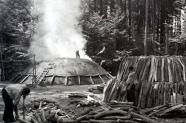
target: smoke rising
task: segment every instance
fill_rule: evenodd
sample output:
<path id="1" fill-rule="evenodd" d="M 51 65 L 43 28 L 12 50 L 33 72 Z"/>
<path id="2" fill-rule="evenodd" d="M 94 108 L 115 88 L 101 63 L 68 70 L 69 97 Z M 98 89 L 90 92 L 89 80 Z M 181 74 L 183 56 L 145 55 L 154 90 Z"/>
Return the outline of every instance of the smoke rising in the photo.
<path id="1" fill-rule="evenodd" d="M 41 13 L 39 15 L 39 22 L 37 26 L 37 31 L 35 35 L 34 36 L 34 40 L 31 46 L 31 50 L 36 56 L 36 60 L 38 61 L 49 60 L 57 58 L 66 57 L 75 58 L 75 52 L 80 49 L 80 54 L 81 58 L 85 58 L 87 57 L 83 51 L 86 41 L 83 36 L 81 32 L 81 28 L 78 25 L 82 12 L 81 13 L 80 7 L 81 1 L 79 0 L 41 0 L 38 6 L 37 13 Z"/>

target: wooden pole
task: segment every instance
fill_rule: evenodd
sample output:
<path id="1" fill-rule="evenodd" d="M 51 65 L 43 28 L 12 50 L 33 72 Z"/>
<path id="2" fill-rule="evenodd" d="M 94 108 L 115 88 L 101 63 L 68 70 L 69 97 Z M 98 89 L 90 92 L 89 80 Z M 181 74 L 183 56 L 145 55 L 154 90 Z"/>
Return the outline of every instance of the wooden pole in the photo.
<path id="1" fill-rule="evenodd" d="M 25 121 L 25 100 L 23 96 L 23 118 Z"/>
<path id="2" fill-rule="evenodd" d="M 1 61 L 1 80 L 5 80 L 5 75 L 4 68 L 5 70 L 4 66 L 3 55 L 3 48 L 2 35 L 0 35 L 0 40 L 1 38 L 0 43 L 0 53 L 1 57 L 0 55 Z"/>
<path id="3" fill-rule="evenodd" d="M 36 83 L 36 66 L 35 59 L 35 55 L 34 53 L 33 66 L 33 75 L 32 84 Z"/>

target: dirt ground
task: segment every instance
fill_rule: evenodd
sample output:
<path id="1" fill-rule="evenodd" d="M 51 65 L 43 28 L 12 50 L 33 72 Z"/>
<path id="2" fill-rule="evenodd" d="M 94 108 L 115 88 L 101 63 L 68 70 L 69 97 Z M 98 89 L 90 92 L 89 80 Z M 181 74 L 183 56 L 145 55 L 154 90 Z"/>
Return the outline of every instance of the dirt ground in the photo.
<path id="1" fill-rule="evenodd" d="M 80 85 L 70 86 L 58 85 L 54 85 L 52 86 L 41 87 L 39 86 L 30 86 L 31 90 L 31 94 L 26 98 L 26 102 L 25 103 L 28 108 L 32 101 L 39 99 L 46 99 L 58 102 L 64 109 L 66 111 L 75 116 L 76 115 L 77 115 L 88 108 L 97 108 L 99 109 L 101 107 L 76 107 L 78 106 L 70 103 L 76 99 L 70 98 L 67 96 L 71 93 L 79 93 L 87 95 L 94 98 L 97 101 L 104 105 L 101 101 L 103 96 L 103 94 L 94 94 L 90 92 L 87 91 L 89 87 L 98 86 L 96 85 L 84 85 L 78 86 Z M 164 119 L 158 119 L 154 118 L 158 121 L 164 123 L 186 123 L 186 118 L 174 118 Z M 4 104 L 2 99 L 1 92 L 0 94 L 0 122 L 2 122 L 3 111 L 4 109 Z M 0 82 L 0 91 L 1 91 L 3 87 L 7 84 L 11 84 L 13 83 L 7 81 L 5 82 Z M 21 117 L 22 114 L 22 104 L 21 99 L 19 106 L 19 111 Z"/>

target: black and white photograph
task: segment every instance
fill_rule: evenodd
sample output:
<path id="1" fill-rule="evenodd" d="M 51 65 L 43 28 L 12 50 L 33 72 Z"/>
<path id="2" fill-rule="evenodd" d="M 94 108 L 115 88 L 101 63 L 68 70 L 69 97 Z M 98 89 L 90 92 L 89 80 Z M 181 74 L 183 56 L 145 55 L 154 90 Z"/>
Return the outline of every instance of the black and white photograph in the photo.
<path id="1" fill-rule="evenodd" d="M 0 0 L 0 123 L 186 123 L 186 0 Z"/>

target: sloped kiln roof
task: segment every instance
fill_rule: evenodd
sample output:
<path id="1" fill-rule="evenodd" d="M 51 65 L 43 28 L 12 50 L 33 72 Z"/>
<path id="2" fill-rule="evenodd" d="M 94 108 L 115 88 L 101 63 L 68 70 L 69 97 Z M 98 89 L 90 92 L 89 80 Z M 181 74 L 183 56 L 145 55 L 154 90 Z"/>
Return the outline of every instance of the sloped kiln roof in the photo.
<path id="1" fill-rule="evenodd" d="M 100 76 L 104 77 L 105 75 L 109 80 L 110 78 L 110 76 L 108 72 L 107 72 L 97 64 L 94 62 L 86 59 L 72 58 L 59 58 L 61 59 L 56 59 L 54 60 L 41 62 L 36 65 L 36 69 L 37 81 L 46 80 L 46 77 L 77 77 L 87 77 L 91 79 L 93 79 L 89 77 L 96 77 L 96 76 L 100 78 Z M 31 66 L 21 73 L 21 76 L 26 76 L 30 75 L 31 78 L 33 74 L 33 66 Z M 54 81 L 54 82 L 49 82 L 50 83 L 55 83 L 55 81 L 51 78 L 50 78 L 51 80 L 49 81 Z M 26 81 L 26 79 L 24 80 L 25 79 L 21 79 L 22 84 L 23 82 L 23 80 Z M 36 83 L 40 83 L 42 82 L 38 82 Z M 58 82 L 58 84 L 60 83 L 62 82 Z M 101 82 L 97 82 L 95 83 L 99 83 Z M 104 81 L 103 79 L 102 83 Z M 86 84 L 86 83 L 87 82 L 83 83 Z M 19 80 L 20 82 L 20 79 Z"/>

